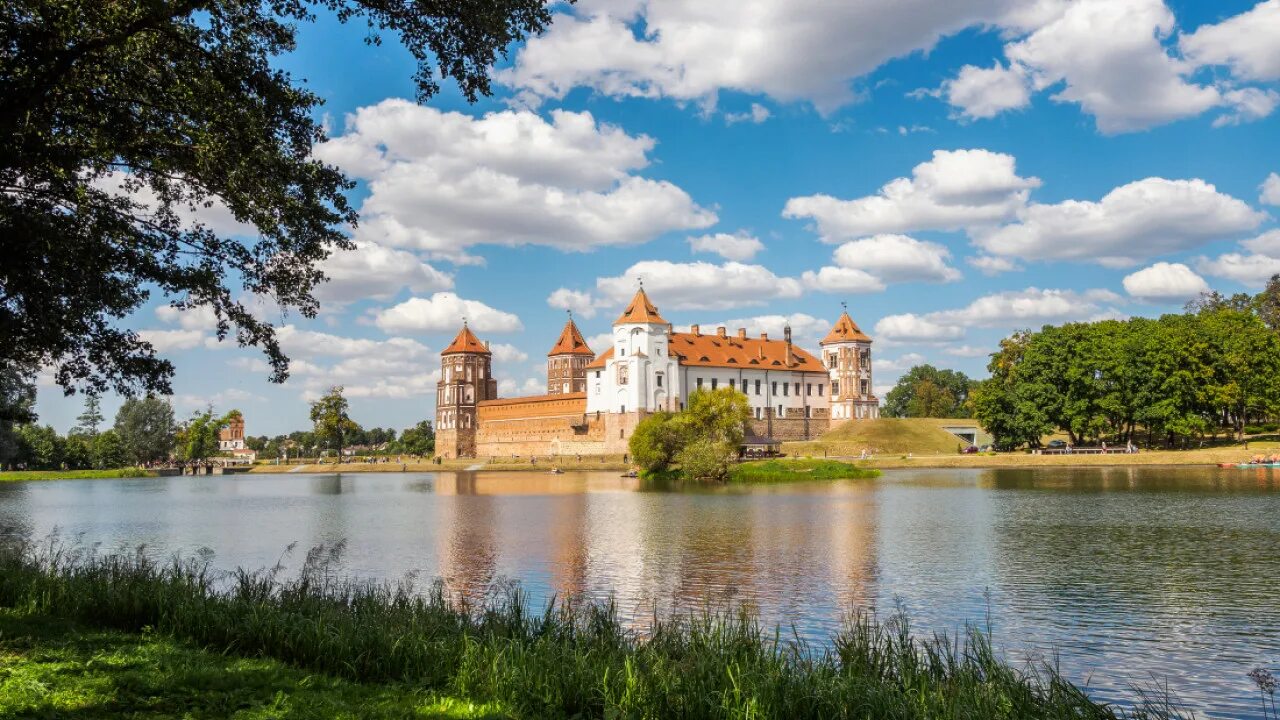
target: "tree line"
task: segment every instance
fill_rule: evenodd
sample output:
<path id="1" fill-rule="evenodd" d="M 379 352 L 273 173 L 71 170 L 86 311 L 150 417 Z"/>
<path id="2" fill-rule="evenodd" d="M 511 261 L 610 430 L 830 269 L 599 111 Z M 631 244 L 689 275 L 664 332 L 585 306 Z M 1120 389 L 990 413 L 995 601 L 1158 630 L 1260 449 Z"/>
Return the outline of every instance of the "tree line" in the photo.
<path id="1" fill-rule="evenodd" d="M 236 409 L 219 416 L 209 407 L 180 422 L 176 420 L 171 404 L 163 398 L 152 396 L 127 398 L 109 427 L 96 395 L 86 395 L 85 407 L 75 426 L 63 436 L 50 426 L 38 424 L 34 411 L 35 387 L 19 375 L 0 373 L 0 403 L 5 405 L 12 420 L 0 419 L 0 469 L 19 467 L 30 469 L 108 469 L 168 462 L 202 462 L 218 456 L 221 430 L 242 413 Z M 367 431 L 349 418 L 342 387 L 335 387 L 311 406 L 312 429 L 272 437 L 246 437 L 246 446 L 258 452 L 261 458 L 313 456 L 327 450 L 340 455 L 345 447 L 366 446 L 375 454 L 399 454 L 428 456 L 434 453 L 435 433 L 431 422 L 424 420 L 397 434 L 396 430 L 376 428 Z"/>
<path id="2" fill-rule="evenodd" d="M 987 367 L 992 377 L 973 386 L 968 400 L 974 416 L 996 439 L 997 446 L 1006 450 L 1024 445 L 1038 447 L 1042 436 L 1055 431 L 1065 432 L 1076 445 L 1105 440 L 1177 447 L 1206 434 L 1229 431 L 1241 439 L 1247 427 L 1280 416 L 1280 275 L 1259 296 L 1206 294 L 1189 304 L 1183 314 L 1047 326 L 1038 331 L 1022 331 L 1003 340 Z"/>

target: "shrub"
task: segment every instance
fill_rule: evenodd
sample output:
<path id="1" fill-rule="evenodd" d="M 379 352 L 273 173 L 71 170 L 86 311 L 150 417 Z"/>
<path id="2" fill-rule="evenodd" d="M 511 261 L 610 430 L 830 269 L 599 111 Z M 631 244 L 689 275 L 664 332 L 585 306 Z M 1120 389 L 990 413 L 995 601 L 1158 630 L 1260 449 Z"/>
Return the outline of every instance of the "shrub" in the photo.
<path id="1" fill-rule="evenodd" d="M 1264 427 L 1259 425 L 1246 425 L 1243 429 L 1243 433 L 1252 435 L 1264 433 Z"/>

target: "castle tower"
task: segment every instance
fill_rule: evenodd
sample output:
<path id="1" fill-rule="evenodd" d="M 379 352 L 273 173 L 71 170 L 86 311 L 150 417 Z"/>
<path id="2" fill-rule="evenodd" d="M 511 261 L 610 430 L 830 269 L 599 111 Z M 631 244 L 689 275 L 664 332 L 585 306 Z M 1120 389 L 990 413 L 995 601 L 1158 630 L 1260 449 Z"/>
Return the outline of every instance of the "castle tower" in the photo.
<path id="1" fill-rule="evenodd" d="M 879 417 L 879 403 L 872 390 L 871 338 L 861 331 L 845 310 L 832 329 L 821 342 L 823 363 L 831 377 L 830 408 L 832 424 L 849 420 L 875 419 Z"/>
<path id="2" fill-rule="evenodd" d="M 547 369 L 547 394 L 581 393 L 586 391 L 586 366 L 594 359 L 594 355 L 570 315 L 557 341 L 548 354 Z"/>
<path id="3" fill-rule="evenodd" d="M 659 313 L 641 286 L 613 325 L 613 347 L 603 355 L 605 367 L 600 371 L 607 375 L 604 392 L 598 396 L 588 395 L 588 412 L 599 411 L 618 414 L 632 414 L 674 409 L 679 397 L 677 361 L 670 353 L 670 325 Z"/>
<path id="4" fill-rule="evenodd" d="M 471 331 L 464 320 L 464 326 L 448 347 L 442 353 L 441 378 L 437 385 L 436 442 L 436 454 L 446 458 L 471 457 L 475 456 L 477 421 L 477 402 L 497 398 L 497 381 L 493 378 L 491 368 L 492 355 L 486 343 L 482 343 Z"/>

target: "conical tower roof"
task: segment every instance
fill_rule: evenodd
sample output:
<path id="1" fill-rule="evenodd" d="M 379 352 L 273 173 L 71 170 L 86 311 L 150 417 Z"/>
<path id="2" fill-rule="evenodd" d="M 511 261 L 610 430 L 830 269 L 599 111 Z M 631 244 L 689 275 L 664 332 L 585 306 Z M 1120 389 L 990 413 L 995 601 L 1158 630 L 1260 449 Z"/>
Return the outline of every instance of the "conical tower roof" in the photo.
<path id="1" fill-rule="evenodd" d="M 464 325 L 452 342 L 441 354 L 445 355 L 459 353 L 467 353 L 490 354 L 489 349 L 475 336 L 464 321 Z"/>
<path id="2" fill-rule="evenodd" d="M 571 317 L 569 318 L 553 348 L 549 351 L 548 356 L 572 354 L 583 355 L 594 357 L 594 353 L 589 348 L 585 340 Z"/>
<path id="3" fill-rule="evenodd" d="M 826 337 L 821 341 L 820 345 L 827 345 L 841 342 L 856 341 L 871 342 L 871 338 L 861 331 L 845 310 Z"/>
<path id="4" fill-rule="evenodd" d="M 660 316 L 656 308 L 649 299 L 642 286 L 613 325 L 638 323 L 659 324 L 667 324 L 667 321 Z"/>

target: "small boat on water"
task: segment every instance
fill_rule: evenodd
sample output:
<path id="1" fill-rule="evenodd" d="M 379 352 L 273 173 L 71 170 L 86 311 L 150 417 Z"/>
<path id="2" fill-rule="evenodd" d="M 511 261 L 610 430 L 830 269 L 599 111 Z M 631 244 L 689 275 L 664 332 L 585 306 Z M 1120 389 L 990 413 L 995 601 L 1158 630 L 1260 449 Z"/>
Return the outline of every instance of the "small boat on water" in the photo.
<path id="1" fill-rule="evenodd" d="M 552 468 L 550 471 L 551 474 L 562 474 L 565 472 L 561 469 L 557 468 Z"/>

